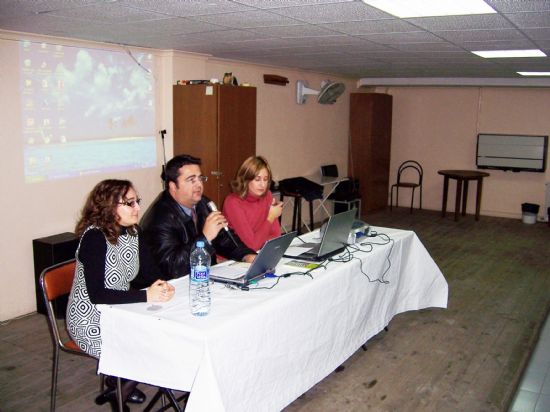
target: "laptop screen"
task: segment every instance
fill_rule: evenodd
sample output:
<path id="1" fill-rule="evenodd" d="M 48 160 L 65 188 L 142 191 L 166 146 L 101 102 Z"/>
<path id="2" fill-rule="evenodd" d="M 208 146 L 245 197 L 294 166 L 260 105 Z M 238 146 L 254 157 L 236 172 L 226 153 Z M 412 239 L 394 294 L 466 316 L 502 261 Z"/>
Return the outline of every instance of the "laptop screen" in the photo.
<path id="1" fill-rule="evenodd" d="M 324 230 L 321 230 L 322 234 L 320 243 L 313 244 L 309 243 L 295 245 L 292 249 L 287 252 L 286 256 L 306 260 L 320 261 L 340 252 L 347 244 L 348 239 L 355 217 L 356 210 L 353 209 L 331 216 L 328 221 Z"/>
<path id="2" fill-rule="evenodd" d="M 239 262 L 231 264 L 226 264 L 216 265 L 211 268 L 210 276 L 213 281 L 229 281 L 234 282 L 238 281 L 245 284 L 251 280 L 264 276 L 267 273 L 274 270 L 288 247 L 296 235 L 296 232 L 292 232 L 267 241 L 262 248 L 252 263 L 246 268 L 246 264 Z"/>
<path id="3" fill-rule="evenodd" d="M 329 220 L 322 239 L 318 255 L 323 256 L 346 246 L 351 228 L 354 222 L 356 210 L 352 208 L 351 210 L 333 215 Z"/>

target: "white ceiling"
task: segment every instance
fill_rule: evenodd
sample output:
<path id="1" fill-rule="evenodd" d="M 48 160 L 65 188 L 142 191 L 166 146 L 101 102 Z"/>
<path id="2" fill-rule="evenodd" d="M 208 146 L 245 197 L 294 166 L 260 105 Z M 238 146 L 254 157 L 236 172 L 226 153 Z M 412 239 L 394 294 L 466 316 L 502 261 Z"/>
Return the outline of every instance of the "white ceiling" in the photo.
<path id="1" fill-rule="evenodd" d="M 471 54 L 472 50 L 523 49 L 539 48 L 550 56 L 550 0 L 485 0 L 498 14 L 400 19 L 355 0 L 53 0 L 0 0 L 0 29 L 161 49 L 170 49 L 209 54 L 216 57 L 323 72 L 352 78 L 433 77 L 518 78 L 516 71 L 550 71 L 550 57 L 540 58 L 486 59 Z"/>

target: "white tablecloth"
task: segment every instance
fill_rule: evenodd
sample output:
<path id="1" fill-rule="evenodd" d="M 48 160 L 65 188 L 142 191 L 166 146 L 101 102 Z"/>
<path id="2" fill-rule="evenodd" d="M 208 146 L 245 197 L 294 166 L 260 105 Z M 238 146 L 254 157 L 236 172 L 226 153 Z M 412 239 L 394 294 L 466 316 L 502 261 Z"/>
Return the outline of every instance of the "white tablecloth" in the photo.
<path id="1" fill-rule="evenodd" d="M 176 294 L 173 300 L 165 304 L 138 304 L 101 306 L 102 353 L 99 365 L 100 372 L 174 389 L 192 391 L 186 411 L 276 411 L 283 408 L 333 371 L 370 338 L 382 330 L 397 313 L 429 307 L 447 307 L 448 286 L 441 272 L 414 232 L 382 228 L 372 228 L 378 232 L 388 234 L 394 241 L 394 245 L 375 246 L 370 253 L 356 252 L 353 260 L 347 263 L 329 263 L 327 268 L 313 271 L 313 279 L 306 276 L 283 277 L 273 289 L 244 291 L 231 289 L 219 284 L 213 285 L 211 314 L 205 318 L 190 315 L 187 277 L 175 280 Z M 384 277 L 389 283 L 370 282 L 360 269 L 372 279 L 378 278 L 389 267 Z M 270 286 L 275 280 L 267 278 L 256 286 Z M 381 242 L 380 238 L 369 238 L 374 242 Z M 286 265 L 281 271 L 290 271 Z"/>

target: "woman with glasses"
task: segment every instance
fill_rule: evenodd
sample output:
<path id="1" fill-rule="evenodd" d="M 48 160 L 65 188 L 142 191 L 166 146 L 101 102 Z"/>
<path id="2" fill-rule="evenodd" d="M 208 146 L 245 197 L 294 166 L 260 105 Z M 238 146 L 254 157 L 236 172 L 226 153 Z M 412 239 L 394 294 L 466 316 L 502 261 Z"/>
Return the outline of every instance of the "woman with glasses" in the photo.
<path id="1" fill-rule="evenodd" d="M 101 350 L 100 313 L 95 305 L 102 304 L 119 304 L 141 302 L 166 302 L 173 297 L 175 290 L 172 285 L 158 278 L 158 271 L 154 265 L 145 244 L 141 241 L 138 223 L 140 207 L 140 200 L 131 182 L 124 180 L 109 179 L 98 183 L 89 195 L 82 210 L 81 216 L 76 226 L 76 234 L 81 238 L 76 253 L 76 270 L 67 308 L 67 323 L 69 334 L 82 350 L 92 356 L 99 358 Z M 144 403 L 145 395 L 136 388 L 137 382 L 125 381 L 122 390 L 123 399 L 136 403 Z M 109 402 L 114 406 L 117 402 L 113 379 L 106 381 L 112 387 L 95 399 L 97 404 Z M 133 288 L 130 282 L 137 282 L 141 285 L 151 285 L 143 290 Z"/>
<path id="2" fill-rule="evenodd" d="M 260 249 L 267 240 L 280 236 L 281 230 L 278 218 L 282 213 L 283 203 L 275 200 L 269 188 L 272 180 L 271 170 L 265 158 L 261 156 L 253 156 L 246 159 L 237 172 L 235 178 L 231 184 L 233 193 L 227 196 L 224 203 L 223 212 L 230 225 L 247 246 L 254 250 Z"/>

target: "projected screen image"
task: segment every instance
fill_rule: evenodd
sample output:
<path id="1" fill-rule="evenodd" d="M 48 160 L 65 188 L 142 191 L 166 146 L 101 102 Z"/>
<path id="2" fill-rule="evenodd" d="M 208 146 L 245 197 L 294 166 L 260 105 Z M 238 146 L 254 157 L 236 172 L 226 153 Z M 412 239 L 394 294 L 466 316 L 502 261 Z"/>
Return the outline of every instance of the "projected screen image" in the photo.
<path id="1" fill-rule="evenodd" d="M 153 58 L 152 54 L 119 52 L 95 49 L 88 49 L 43 43 L 22 42 L 20 51 L 22 114 L 25 178 L 26 182 L 38 182 L 84 175 L 94 173 L 154 167 L 156 160 Z"/>

